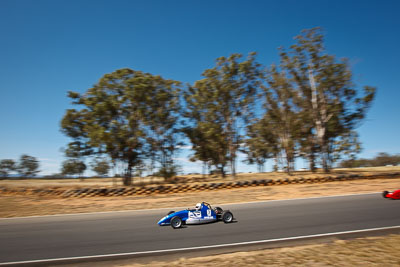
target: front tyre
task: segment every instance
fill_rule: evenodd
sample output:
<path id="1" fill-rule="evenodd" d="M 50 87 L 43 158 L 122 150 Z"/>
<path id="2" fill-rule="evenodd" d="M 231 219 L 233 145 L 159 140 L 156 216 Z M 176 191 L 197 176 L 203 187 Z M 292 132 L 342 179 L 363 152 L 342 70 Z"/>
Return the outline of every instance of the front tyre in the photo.
<path id="1" fill-rule="evenodd" d="M 172 217 L 170 222 L 172 227 L 172 228 L 176 229 L 181 227 L 182 225 L 182 219 L 178 216 L 174 216 L 173 219 Z"/>
<path id="2" fill-rule="evenodd" d="M 231 223 L 233 220 L 233 214 L 229 211 L 225 211 L 222 215 L 222 219 L 224 222 L 225 223 Z"/>

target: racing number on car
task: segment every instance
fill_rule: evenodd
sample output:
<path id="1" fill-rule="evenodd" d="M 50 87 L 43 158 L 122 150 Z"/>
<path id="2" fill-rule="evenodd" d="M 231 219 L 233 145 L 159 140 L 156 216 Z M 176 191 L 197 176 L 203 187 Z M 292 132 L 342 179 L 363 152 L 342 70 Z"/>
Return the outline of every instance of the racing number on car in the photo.
<path id="1" fill-rule="evenodd" d="M 211 209 L 208 209 L 207 212 L 207 216 L 211 216 Z"/>
<path id="2" fill-rule="evenodd" d="M 189 212 L 189 218 L 197 218 L 201 217 L 201 212 L 200 211 L 196 211 L 194 212 Z"/>

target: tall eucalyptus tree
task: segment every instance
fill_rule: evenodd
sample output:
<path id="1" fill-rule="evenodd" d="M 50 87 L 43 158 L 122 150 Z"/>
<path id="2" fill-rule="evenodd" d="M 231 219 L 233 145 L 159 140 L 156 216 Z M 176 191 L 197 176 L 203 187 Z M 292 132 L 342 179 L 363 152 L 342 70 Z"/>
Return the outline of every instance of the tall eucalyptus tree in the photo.
<path id="1" fill-rule="evenodd" d="M 223 177 L 225 174 L 224 168 L 229 163 L 232 175 L 235 176 L 236 172 L 236 164 L 237 154 L 240 146 L 243 141 L 244 130 L 253 114 L 253 107 L 261 73 L 260 66 L 255 59 L 255 53 L 250 53 L 247 59 L 242 60 L 242 55 L 238 54 L 233 54 L 227 58 L 223 57 L 218 58 L 215 67 L 205 70 L 202 74 L 204 78 L 195 82 L 185 93 L 185 98 L 187 105 L 186 117 L 190 119 L 188 125 L 191 129 L 188 136 L 194 145 L 193 149 L 195 150 L 194 158 L 202 161 L 209 162 L 221 170 Z"/>
<path id="2" fill-rule="evenodd" d="M 334 55 L 330 55 L 325 51 L 323 34 L 319 27 L 302 31 L 302 34 L 296 37 L 296 43 L 290 47 L 290 51 L 281 50 L 280 56 L 283 68 L 287 73 L 298 95 L 297 105 L 301 107 L 303 122 L 303 151 L 309 155 L 310 162 L 314 163 L 314 156 L 317 151 L 320 156 L 324 170 L 328 171 L 333 161 L 332 154 L 334 149 L 340 148 L 338 140 L 356 140 L 348 137 L 365 117 L 375 95 L 376 87 L 364 86 L 362 91 L 353 83 L 351 68 L 347 59 L 337 59 Z"/>
<path id="3" fill-rule="evenodd" d="M 179 106 L 178 96 L 179 92 L 179 82 L 165 79 L 151 74 L 125 68 L 117 70 L 102 77 L 99 82 L 82 94 L 74 92 L 68 92 L 73 104 L 79 106 L 79 109 L 68 109 L 61 122 L 61 131 L 74 140 L 69 145 L 70 153 L 80 155 L 107 154 L 114 163 L 123 162 L 126 166 L 124 185 L 131 185 L 132 170 L 143 163 L 150 151 L 155 153 L 162 168 L 171 163 L 172 155 L 176 148 L 176 129 Z"/>

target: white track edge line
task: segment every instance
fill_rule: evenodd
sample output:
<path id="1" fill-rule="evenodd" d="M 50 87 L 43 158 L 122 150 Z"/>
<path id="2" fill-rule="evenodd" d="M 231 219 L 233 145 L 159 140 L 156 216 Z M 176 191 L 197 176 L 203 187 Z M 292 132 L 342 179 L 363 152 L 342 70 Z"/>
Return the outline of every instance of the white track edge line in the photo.
<path id="1" fill-rule="evenodd" d="M 87 215 L 102 214 L 114 213 L 135 212 L 155 211 L 160 210 L 168 210 L 174 208 L 187 208 L 187 206 L 182 206 L 178 207 L 172 207 L 147 209 L 127 210 L 108 211 L 98 212 L 74 213 L 60 214 L 42 215 L 38 215 L 18 217 L 14 217 L 0 218 L 0 221 L 4 220 L 23 219 L 48 217 L 67 216 Z M 227 203 L 215 205 L 212 206 L 236 205 L 252 204 L 261 203 L 271 202 L 290 201 L 300 200 L 315 199 L 329 198 L 340 197 L 357 196 L 366 195 L 379 194 L 382 192 L 369 192 L 371 193 L 351 194 L 335 195 L 329 196 L 307 197 L 302 198 L 284 199 L 270 200 L 254 201 L 235 203 Z"/>
<path id="2" fill-rule="evenodd" d="M 228 247 L 232 247 L 244 245 L 249 245 L 263 243 L 270 243 L 282 241 L 297 240 L 309 238 L 322 237 L 338 235 L 357 233 L 385 230 L 400 228 L 400 225 L 392 226 L 375 228 L 346 231 L 327 233 L 318 234 L 301 236 L 282 238 L 262 240 L 241 242 L 235 243 L 230 243 L 215 245 L 202 246 L 182 248 L 149 251 L 133 252 L 111 254 L 97 255 L 85 256 L 71 257 L 59 258 L 47 259 L 24 261 L 8 262 L 4 262 L 0 263 L 0 266 L 4 265 L 27 264 L 40 263 L 61 261 L 68 260 L 75 260 L 97 258 L 115 257 L 122 256 L 126 256 L 141 255 L 161 253 L 172 252 L 186 251 L 204 249 L 219 248 Z"/>

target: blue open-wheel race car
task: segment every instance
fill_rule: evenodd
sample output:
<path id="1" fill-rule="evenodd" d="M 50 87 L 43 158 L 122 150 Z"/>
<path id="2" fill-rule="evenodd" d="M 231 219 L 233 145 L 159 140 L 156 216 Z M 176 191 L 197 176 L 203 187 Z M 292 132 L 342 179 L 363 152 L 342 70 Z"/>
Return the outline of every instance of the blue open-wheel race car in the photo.
<path id="1" fill-rule="evenodd" d="M 211 205 L 205 202 L 197 203 L 194 209 L 188 208 L 188 209 L 175 212 L 176 211 L 171 211 L 157 223 L 161 226 L 170 225 L 175 229 L 182 227 L 182 225 L 187 224 L 200 224 L 221 221 L 225 223 L 229 223 L 233 222 L 234 218 L 232 213 L 228 210 L 224 210 L 219 207 L 212 208 Z"/>

